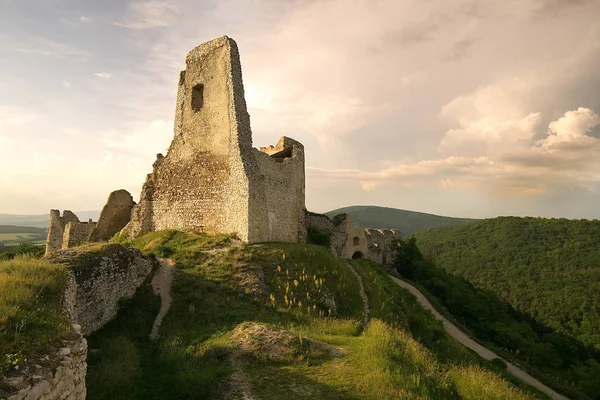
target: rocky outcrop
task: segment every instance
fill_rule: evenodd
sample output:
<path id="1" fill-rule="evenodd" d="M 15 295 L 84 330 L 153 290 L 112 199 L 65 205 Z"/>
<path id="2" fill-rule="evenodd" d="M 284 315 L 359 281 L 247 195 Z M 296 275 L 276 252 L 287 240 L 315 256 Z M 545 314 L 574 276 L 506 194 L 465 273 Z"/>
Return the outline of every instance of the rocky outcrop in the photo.
<path id="1" fill-rule="evenodd" d="M 79 248 L 57 252 L 50 257 L 51 261 L 70 265 L 70 280 L 65 298 L 66 307 L 70 308 L 70 313 L 74 322 L 80 325 L 84 335 L 90 334 L 103 326 L 117 315 L 119 308 L 119 300 L 131 298 L 137 289 L 145 280 L 152 270 L 153 263 L 145 258 L 139 250 L 124 247 L 119 244 L 106 244 L 100 246 Z"/>

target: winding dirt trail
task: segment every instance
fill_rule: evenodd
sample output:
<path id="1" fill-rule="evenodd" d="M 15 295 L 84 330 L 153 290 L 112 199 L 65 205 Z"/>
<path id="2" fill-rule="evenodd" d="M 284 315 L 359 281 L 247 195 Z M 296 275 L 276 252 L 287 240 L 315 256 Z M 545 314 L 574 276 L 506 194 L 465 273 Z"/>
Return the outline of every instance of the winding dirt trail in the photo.
<path id="1" fill-rule="evenodd" d="M 360 295 L 362 299 L 363 303 L 363 327 L 367 327 L 369 312 L 369 307 L 368 298 L 365 292 L 363 283 L 362 279 L 355 269 L 351 266 L 349 262 L 344 262 L 355 276 L 358 281 L 360 289 Z"/>
<path id="2" fill-rule="evenodd" d="M 422 307 L 432 312 L 436 319 L 440 320 L 448 334 L 464 345 L 477 353 L 486 360 L 490 360 L 496 358 L 500 358 L 498 355 L 471 339 L 437 311 L 424 295 L 414 286 L 396 277 L 389 275 L 392 280 L 398 285 L 406 289 L 415 296 Z M 513 364 L 503 360 L 507 366 L 507 371 L 514 376 L 524 382 L 547 394 L 550 398 L 560 400 L 569 400 L 568 398 L 556 392 Z"/>
<path id="3" fill-rule="evenodd" d="M 159 259 L 160 263 L 160 267 L 154 276 L 151 283 L 153 291 L 155 295 L 160 295 L 161 299 L 161 306 L 159 312 L 156 317 L 149 337 L 153 340 L 158 339 L 160 326 L 172 303 L 171 289 L 174 270 L 174 265 L 172 261 L 168 259 Z"/>

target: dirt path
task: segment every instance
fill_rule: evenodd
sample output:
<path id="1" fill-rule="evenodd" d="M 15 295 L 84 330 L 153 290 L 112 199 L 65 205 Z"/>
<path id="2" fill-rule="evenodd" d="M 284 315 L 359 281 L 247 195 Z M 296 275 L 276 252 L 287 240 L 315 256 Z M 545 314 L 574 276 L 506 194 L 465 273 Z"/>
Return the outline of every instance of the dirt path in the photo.
<path id="1" fill-rule="evenodd" d="M 161 306 L 158 314 L 155 319 L 150 335 L 150 339 L 154 340 L 158 339 L 160 326 L 172 303 L 171 288 L 174 269 L 173 261 L 166 259 L 159 259 L 160 263 L 160 267 L 154 276 L 151 283 L 153 291 L 155 295 L 160 295 L 161 299 Z"/>
<path id="2" fill-rule="evenodd" d="M 390 275 L 391 279 L 398 285 L 410 291 L 415 296 L 422 307 L 432 312 L 435 317 L 443 323 L 444 327 L 448 334 L 464 345 L 477 353 L 486 360 L 490 360 L 496 358 L 500 358 L 498 355 L 471 339 L 437 311 L 424 295 L 416 288 L 410 284 L 402 280 Z M 550 388 L 528 374 L 524 371 L 513 364 L 503 360 L 507 365 L 507 371 L 514 376 L 544 393 L 553 399 L 564 400 L 568 400 L 568 398 L 559 394 Z"/>
<path id="3" fill-rule="evenodd" d="M 358 281 L 360 289 L 360 295 L 363 301 L 363 327 L 366 327 L 368 322 L 369 310 L 368 298 L 364 290 L 364 287 L 362 279 L 360 276 L 350 264 L 347 260 L 345 263 L 351 271 L 355 276 Z"/>

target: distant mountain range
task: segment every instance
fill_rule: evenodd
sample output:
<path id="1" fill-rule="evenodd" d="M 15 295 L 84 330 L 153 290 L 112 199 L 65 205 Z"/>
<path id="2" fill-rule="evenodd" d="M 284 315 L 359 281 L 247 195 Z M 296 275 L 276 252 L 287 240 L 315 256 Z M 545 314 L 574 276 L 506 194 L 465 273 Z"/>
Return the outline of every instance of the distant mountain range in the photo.
<path id="1" fill-rule="evenodd" d="M 0 212 L 0 225 L 12 225 L 24 227 L 29 227 L 48 228 L 48 214 L 34 215 L 6 214 Z M 81 221 L 86 221 L 91 218 L 96 222 L 101 211 L 79 211 L 75 213 Z"/>
<path id="2" fill-rule="evenodd" d="M 375 206 L 349 206 L 324 213 L 330 217 L 343 213 L 350 215 L 358 225 L 369 228 L 388 229 L 397 229 L 404 236 L 412 235 L 414 233 L 434 228 L 458 225 L 476 221 L 479 219 L 475 219 L 447 217 L 431 214 L 392 208 Z"/>

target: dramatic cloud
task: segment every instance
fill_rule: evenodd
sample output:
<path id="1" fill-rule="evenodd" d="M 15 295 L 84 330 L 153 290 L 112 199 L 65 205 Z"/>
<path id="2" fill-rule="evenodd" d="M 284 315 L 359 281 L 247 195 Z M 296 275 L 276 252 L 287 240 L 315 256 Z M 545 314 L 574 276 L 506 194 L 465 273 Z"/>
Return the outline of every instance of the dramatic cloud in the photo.
<path id="1" fill-rule="evenodd" d="M 303 142 L 307 159 L 307 208 L 318 212 L 351 204 L 376 204 L 458 216 L 483 217 L 501 214 L 598 217 L 599 101 L 595 88 L 600 87 L 600 27 L 597 23 L 600 1 L 567 0 L 445 1 L 250 0 L 196 1 L 136 0 L 95 4 L 61 0 L 61 8 L 50 2 L 33 6 L 27 2 L 5 2 L 0 17 L 0 125 L 0 212 L 46 212 L 49 207 L 84 209 L 99 208 L 110 191 L 123 186 L 136 197 L 157 153 L 165 151 L 171 139 L 177 82 L 187 52 L 202 42 L 225 34 L 238 41 L 255 146 L 274 144 L 282 134 Z M 69 188 L 69 197 L 56 187 L 56 176 Z"/>

